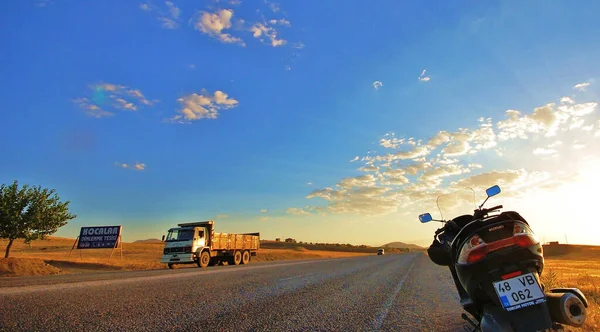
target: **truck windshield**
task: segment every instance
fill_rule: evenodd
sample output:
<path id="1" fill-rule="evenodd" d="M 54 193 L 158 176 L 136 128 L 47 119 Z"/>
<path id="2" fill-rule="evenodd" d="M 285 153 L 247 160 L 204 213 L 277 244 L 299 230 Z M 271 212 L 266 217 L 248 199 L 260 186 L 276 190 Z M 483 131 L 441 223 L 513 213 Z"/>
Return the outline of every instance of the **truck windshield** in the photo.
<path id="1" fill-rule="evenodd" d="M 167 242 L 174 241 L 179 241 L 192 240 L 193 238 L 194 232 L 193 230 L 185 229 L 172 229 L 174 230 L 170 230 L 167 236 L 166 240 Z"/>

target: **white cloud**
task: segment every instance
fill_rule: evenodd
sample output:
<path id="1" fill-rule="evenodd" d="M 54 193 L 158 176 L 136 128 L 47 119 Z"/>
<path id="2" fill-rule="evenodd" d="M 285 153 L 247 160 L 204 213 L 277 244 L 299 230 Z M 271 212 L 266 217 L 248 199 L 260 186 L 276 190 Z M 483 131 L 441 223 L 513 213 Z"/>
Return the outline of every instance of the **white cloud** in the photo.
<path id="1" fill-rule="evenodd" d="M 260 212 L 262 213 L 266 213 L 269 211 L 266 209 L 261 209 Z"/>
<path id="2" fill-rule="evenodd" d="M 470 143 L 467 141 L 453 141 L 447 145 L 443 150 L 442 148 L 442 153 L 447 157 L 449 157 L 462 156 L 466 154 L 470 151 L 471 147 Z"/>
<path id="3" fill-rule="evenodd" d="M 535 148 L 533 152 L 534 155 L 557 155 L 558 153 L 558 151 L 554 149 L 548 148 Z"/>
<path id="4" fill-rule="evenodd" d="M 383 82 L 382 82 L 378 80 L 377 80 L 373 82 L 372 85 L 375 90 L 379 90 L 379 87 L 380 89 L 383 85 Z"/>
<path id="5" fill-rule="evenodd" d="M 46 7 L 48 5 L 54 3 L 50 0 L 36 0 L 36 6 L 41 7 Z"/>
<path id="6" fill-rule="evenodd" d="M 355 157 L 351 160 L 349 161 L 351 162 L 355 162 L 359 160 L 359 157 L 357 156 Z"/>
<path id="7" fill-rule="evenodd" d="M 581 118 L 591 114 L 596 111 L 598 104 L 594 102 L 577 104 L 564 104 L 557 107 L 552 103 L 536 108 L 532 114 L 528 115 L 522 115 L 521 112 L 514 110 L 508 110 L 506 113 L 509 119 L 496 123 L 500 131 L 498 135 L 500 141 L 504 141 L 517 138 L 524 139 L 529 139 L 528 134 L 544 133 L 546 137 L 555 136 L 560 129 L 563 130 L 578 128 L 582 126 L 584 122 Z M 566 128 L 567 123 L 569 124 Z"/>
<path id="8" fill-rule="evenodd" d="M 158 17 L 159 21 L 161 21 L 162 25 L 163 28 L 170 29 L 177 29 L 179 26 L 179 24 L 174 20 L 168 17 Z"/>
<path id="9" fill-rule="evenodd" d="M 92 117 L 99 118 L 110 116 L 114 115 L 114 113 L 107 111 L 104 110 L 95 104 L 91 102 L 88 98 L 78 98 L 72 101 L 77 104 L 81 109 L 85 110 L 86 114 L 87 114 Z"/>
<path id="10" fill-rule="evenodd" d="M 138 171 L 142 171 L 146 169 L 146 164 L 142 163 L 134 163 L 130 164 L 124 163 L 115 163 L 116 166 L 126 169 L 130 169 Z"/>
<path id="11" fill-rule="evenodd" d="M 440 131 L 432 138 L 431 138 L 427 144 L 431 149 L 435 149 L 436 148 L 442 144 L 450 142 L 452 139 L 452 135 L 446 131 Z"/>
<path id="12" fill-rule="evenodd" d="M 582 127 L 584 123 L 585 122 L 583 118 L 575 117 L 573 117 L 569 126 L 569 130 L 570 130 Z"/>
<path id="13" fill-rule="evenodd" d="M 114 115 L 114 111 L 121 110 L 136 111 L 145 106 L 153 106 L 158 100 L 149 101 L 139 89 L 134 89 L 121 85 L 106 83 L 101 83 L 90 86 L 90 91 L 87 97 L 79 97 L 73 101 L 90 116 L 98 118 Z"/>
<path id="14" fill-rule="evenodd" d="M 365 174 L 367 175 L 362 175 L 354 177 L 348 177 L 341 180 L 337 185 L 342 188 L 349 189 L 359 187 L 368 187 L 374 185 L 376 182 L 376 177 L 371 174 Z"/>
<path id="15" fill-rule="evenodd" d="M 584 103 L 567 106 L 565 105 L 558 107 L 558 111 L 570 116 L 575 117 L 580 117 L 594 113 L 598 106 L 598 103 L 594 102 L 587 102 L 589 103 Z"/>
<path id="16" fill-rule="evenodd" d="M 292 45 L 292 47 L 296 49 L 301 49 L 305 48 L 305 44 L 304 44 L 301 42 L 297 42 Z"/>
<path id="17" fill-rule="evenodd" d="M 272 19 L 268 21 L 270 23 L 268 24 L 276 25 L 280 25 L 288 27 L 292 26 L 291 25 L 290 21 L 289 21 L 286 19 Z"/>
<path id="18" fill-rule="evenodd" d="M 548 148 L 553 148 L 563 145 L 562 141 L 558 140 L 548 145 Z"/>
<path id="19" fill-rule="evenodd" d="M 262 43 L 268 44 L 274 47 L 284 46 L 288 42 L 280 37 L 278 40 L 278 31 L 274 28 L 270 22 L 264 22 L 262 23 L 257 23 L 251 26 L 250 30 L 255 38 L 259 39 Z M 278 21 L 272 20 L 276 22 Z"/>
<path id="20" fill-rule="evenodd" d="M 165 1 L 163 6 L 158 6 L 147 3 L 143 3 L 139 5 L 140 9 L 147 12 L 156 12 L 157 18 L 161 23 L 162 27 L 168 29 L 175 29 L 179 28 L 180 24 L 180 20 L 181 10 L 173 2 L 169 1 Z"/>
<path id="21" fill-rule="evenodd" d="M 371 165 L 367 165 L 362 167 L 361 167 L 357 170 L 359 170 L 363 172 L 375 172 L 379 171 L 379 167 Z"/>
<path id="22" fill-rule="evenodd" d="M 543 161 L 551 158 L 567 167 L 578 160 L 576 149 L 591 148 L 590 136 L 600 137 L 600 130 L 594 132 L 595 125 L 583 126 L 592 119 L 600 125 L 597 116 L 598 105 L 594 102 L 576 103 L 571 97 L 562 99 L 560 106 L 551 103 L 535 108 L 529 114 L 510 109 L 506 112 L 507 118 L 493 123 L 492 118 L 480 117 L 476 128 L 460 128 L 455 131 L 441 130 L 428 140 L 415 138 L 396 138 L 394 133 L 387 133 L 378 142 L 380 146 L 390 149 L 402 149 L 392 153 L 374 154 L 370 152 L 359 160 L 363 165 L 356 169 L 367 174 L 342 178 L 335 186 L 313 190 L 306 198 L 310 200 L 323 200 L 327 205 L 318 207 L 333 213 L 350 213 L 372 215 L 391 213 L 414 205 L 425 206 L 429 200 L 434 201 L 437 195 L 466 186 L 482 189 L 498 183 L 510 195 L 521 195 L 534 188 L 548 188 L 562 185 L 567 179 L 559 173 L 565 168 L 556 168 L 556 162 L 548 163 Z M 515 165 L 518 169 L 486 169 L 479 161 L 492 161 L 499 156 L 513 164 L 516 157 L 525 165 Z M 527 158 L 527 156 L 539 156 L 542 160 L 538 158 Z M 478 156 L 485 151 L 490 151 L 486 155 Z M 569 158 L 563 164 L 561 158 Z M 359 161 L 358 156 L 351 161 Z M 516 139 L 521 141 L 510 142 Z"/>
<path id="23" fill-rule="evenodd" d="M 547 172 L 537 171 L 528 171 L 524 169 L 518 169 L 514 170 L 510 169 L 508 170 L 487 172 L 471 176 L 452 183 L 452 187 L 459 188 L 471 187 L 475 189 L 482 189 L 497 184 L 504 188 L 504 192 L 515 192 L 519 189 L 527 187 L 537 183 L 543 182 L 552 176 Z"/>
<path id="24" fill-rule="evenodd" d="M 301 208 L 289 208 L 286 210 L 286 214 L 299 215 L 311 215 L 311 213 Z"/>
<path id="25" fill-rule="evenodd" d="M 219 40 L 224 43 L 233 43 L 245 46 L 244 42 L 241 38 L 232 36 L 232 35 L 223 31 L 231 29 L 232 25 L 231 21 L 234 14 L 233 10 L 229 9 L 222 9 L 215 13 L 204 12 L 200 12 L 200 16 L 195 18 L 194 28 L 211 37 Z"/>
<path id="26" fill-rule="evenodd" d="M 551 103 L 541 107 L 535 108 L 531 115 L 521 115 L 521 112 L 514 110 L 505 111 L 509 118 L 508 120 L 500 121 L 496 124 L 500 131 L 498 135 L 500 140 L 503 141 L 516 138 L 526 139 L 528 138 L 527 134 L 544 132 L 548 136 L 554 136 L 561 121 L 564 121 L 564 116 L 555 110 L 555 104 Z"/>
<path id="27" fill-rule="evenodd" d="M 279 5 L 279 4 L 265 0 L 265 4 L 267 4 L 270 10 L 275 13 L 279 12 L 281 9 Z"/>
<path id="28" fill-rule="evenodd" d="M 574 100 L 571 98 L 567 96 L 563 97 L 562 97 L 560 101 L 562 102 L 560 103 L 567 104 L 574 104 Z"/>
<path id="29" fill-rule="evenodd" d="M 386 148 L 391 148 L 395 149 L 399 147 L 401 145 L 405 144 L 405 139 L 399 139 L 394 137 L 390 139 L 384 138 L 382 138 L 379 142 L 380 145 Z"/>
<path id="30" fill-rule="evenodd" d="M 585 91 L 587 87 L 592 83 L 589 82 L 585 82 L 577 84 L 572 88 L 581 91 Z"/>
<path id="31" fill-rule="evenodd" d="M 352 190 L 343 189 L 339 190 L 335 190 L 328 188 L 314 191 L 306 197 L 309 199 L 314 198 L 319 198 L 329 202 L 327 211 L 338 214 L 347 213 L 356 213 L 370 215 L 378 215 L 388 213 L 397 209 L 399 200 L 402 196 L 397 192 L 390 191 L 390 188 L 370 186 L 363 186 Z"/>
<path id="32" fill-rule="evenodd" d="M 179 18 L 180 14 L 181 14 L 181 10 L 172 3 L 174 2 L 167 1 L 165 2 L 168 8 L 171 17 L 175 18 Z"/>
<path id="33" fill-rule="evenodd" d="M 418 78 L 419 81 L 426 82 L 430 81 L 430 77 L 428 76 L 426 76 L 426 69 L 424 69 L 421 74 Z"/>
<path id="34" fill-rule="evenodd" d="M 469 168 L 459 164 L 451 164 L 447 165 L 443 165 L 436 168 L 432 168 L 424 172 L 421 176 L 421 180 L 428 180 L 438 178 L 448 177 L 462 174 L 471 172 Z"/>
<path id="35" fill-rule="evenodd" d="M 177 113 L 181 113 L 170 120 L 180 123 L 186 123 L 197 120 L 206 119 L 214 119 L 218 118 L 220 111 L 236 107 L 239 104 L 237 100 L 231 98 L 225 93 L 219 90 L 215 91 L 213 95 L 208 94 L 206 90 L 204 90 L 199 94 L 194 93 L 183 97 L 178 100 L 182 107 Z"/>
<path id="36" fill-rule="evenodd" d="M 125 100 L 121 98 L 115 98 L 115 101 L 118 103 L 114 106 L 117 108 L 125 109 L 126 110 L 137 111 L 137 107 L 132 103 Z"/>
<path id="37" fill-rule="evenodd" d="M 461 160 L 457 159 L 445 158 L 441 158 L 438 157 L 437 161 L 436 159 L 436 163 L 443 165 L 446 165 L 458 163 Z"/>

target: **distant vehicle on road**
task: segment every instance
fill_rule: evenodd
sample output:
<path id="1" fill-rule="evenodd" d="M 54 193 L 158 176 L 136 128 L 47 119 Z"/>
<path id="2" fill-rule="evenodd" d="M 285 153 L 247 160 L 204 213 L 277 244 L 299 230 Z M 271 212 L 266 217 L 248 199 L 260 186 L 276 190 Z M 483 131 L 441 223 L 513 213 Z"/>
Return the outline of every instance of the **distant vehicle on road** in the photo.
<path id="1" fill-rule="evenodd" d="M 175 264 L 189 264 L 196 263 L 200 268 L 204 268 L 210 265 L 216 265 L 223 262 L 228 262 L 229 265 L 236 265 L 249 263 L 251 256 L 256 256 L 257 252 L 260 247 L 260 233 L 231 234 L 214 232 L 214 221 L 205 221 L 201 222 L 195 222 L 178 224 L 179 227 L 169 229 L 168 233 L 165 240 L 165 245 L 161 262 L 167 264 L 169 268 L 173 269 Z"/>
<path id="2" fill-rule="evenodd" d="M 384 249 L 379 249 L 377 253 L 377 255 L 385 255 L 385 253 Z"/>

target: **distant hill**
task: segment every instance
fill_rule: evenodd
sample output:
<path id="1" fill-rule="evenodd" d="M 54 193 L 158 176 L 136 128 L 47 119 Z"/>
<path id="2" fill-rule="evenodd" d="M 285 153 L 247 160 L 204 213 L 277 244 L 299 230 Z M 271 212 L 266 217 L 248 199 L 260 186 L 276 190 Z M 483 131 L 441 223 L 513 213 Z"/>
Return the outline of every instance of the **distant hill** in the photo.
<path id="1" fill-rule="evenodd" d="M 409 244 L 401 242 L 392 242 L 383 245 L 380 247 L 399 248 L 418 249 L 424 249 L 423 247 L 413 244 Z"/>
<path id="2" fill-rule="evenodd" d="M 149 244 L 156 243 L 161 243 L 163 242 L 159 239 L 151 238 L 153 239 L 138 240 L 133 242 L 136 243 L 145 243 Z"/>

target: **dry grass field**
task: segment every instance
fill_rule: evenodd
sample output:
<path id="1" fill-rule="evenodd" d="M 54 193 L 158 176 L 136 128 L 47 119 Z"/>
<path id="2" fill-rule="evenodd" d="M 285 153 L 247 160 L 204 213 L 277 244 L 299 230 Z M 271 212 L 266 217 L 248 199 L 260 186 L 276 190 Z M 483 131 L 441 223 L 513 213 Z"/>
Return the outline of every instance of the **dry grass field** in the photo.
<path id="1" fill-rule="evenodd" d="M 580 329 L 567 329 L 570 331 L 600 331 L 600 247 L 584 246 L 574 246 L 563 245 L 556 247 L 544 247 L 545 257 L 546 255 L 545 268 L 542 278 L 547 287 L 575 287 L 580 289 L 585 295 L 589 302 L 588 315 L 585 326 Z"/>
<path id="2" fill-rule="evenodd" d="M 74 239 L 51 237 L 46 240 L 35 241 L 29 246 L 20 241 L 15 242 L 9 259 L 0 258 L 0 277 L 13 276 L 100 272 L 103 271 L 142 270 L 161 269 L 166 268 L 165 264 L 160 263 L 163 249 L 163 243 L 123 243 L 123 259 L 121 259 L 119 250 L 115 250 L 110 262 L 111 249 L 99 249 L 73 250 L 68 258 L 68 254 L 73 244 Z M 370 255 L 366 253 L 323 251 L 307 250 L 301 247 L 290 249 L 260 249 L 258 255 L 252 258 L 253 262 L 285 260 L 336 258 Z M 0 240 L 0 248 L 4 249 L 7 244 L 7 240 Z M 180 268 L 195 267 L 195 265 L 181 265 Z"/>

